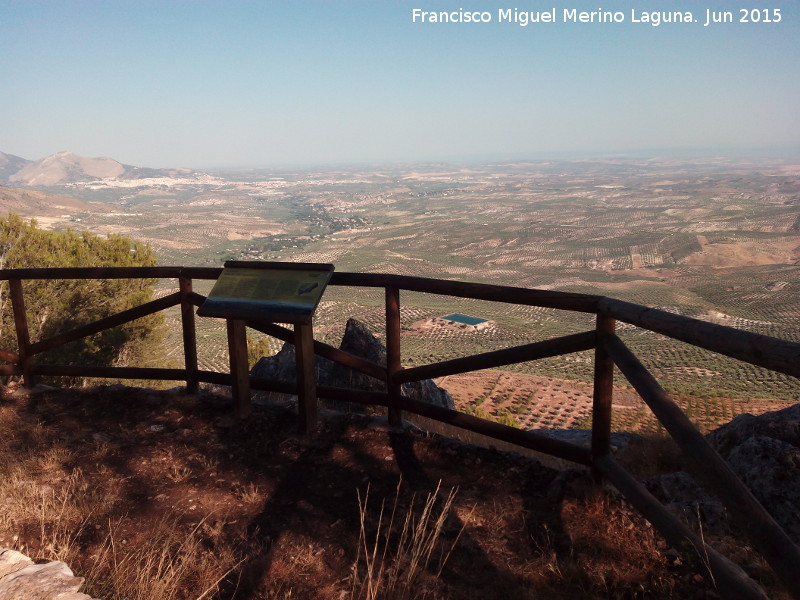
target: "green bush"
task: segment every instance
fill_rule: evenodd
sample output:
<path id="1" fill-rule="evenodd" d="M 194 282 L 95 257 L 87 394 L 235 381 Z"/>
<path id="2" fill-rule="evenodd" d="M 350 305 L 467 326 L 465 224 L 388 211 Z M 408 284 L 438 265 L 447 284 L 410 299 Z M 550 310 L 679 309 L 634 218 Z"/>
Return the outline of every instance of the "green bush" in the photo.
<path id="1" fill-rule="evenodd" d="M 0 218 L 0 269 L 108 266 L 119 267 L 154 266 L 157 260 L 150 248 L 121 235 L 98 236 L 87 232 L 80 233 L 70 230 L 57 232 L 39 229 L 35 220 L 27 222 L 13 213 L 4 219 Z M 34 341 L 48 338 L 152 300 L 153 279 L 119 279 L 115 280 L 23 280 L 23 292 L 30 338 Z M 154 314 L 73 342 L 45 353 L 41 360 L 49 364 L 106 366 L 157 360 L 158 337 L 163 319 L 160 314 Z M 0 283 L 0 348 L 10 351 L 17 351 L 12 305 L 9 294 L 8 281 Z"/>

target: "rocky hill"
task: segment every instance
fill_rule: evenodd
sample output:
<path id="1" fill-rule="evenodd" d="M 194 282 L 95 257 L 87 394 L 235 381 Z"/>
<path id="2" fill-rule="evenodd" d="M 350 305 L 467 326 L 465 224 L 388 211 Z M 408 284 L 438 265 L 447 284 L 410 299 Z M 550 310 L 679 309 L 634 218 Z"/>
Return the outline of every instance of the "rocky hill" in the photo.
<path id="1" fill-rule="evenodd" d="M 0 152 L 0 182 L 7 182 L 9 177 L 21 170 L 31 162 L 28 160 L 21 157 Z"/>
<path id="2" fill-rule="evenodd" d="M 53 186 L 101 180 L 132 180 L 155 177 L 168 177 L 185 176 L 193 172 L 188 169 L 157 169 L 132 166 L 107 157 L 90 158 L 81 156 L 69 151 L 63 151 L 35 161 L 26 160 L 16 156 L 0 153 L 0 183 L 6 183 L 18 186 Z"/>

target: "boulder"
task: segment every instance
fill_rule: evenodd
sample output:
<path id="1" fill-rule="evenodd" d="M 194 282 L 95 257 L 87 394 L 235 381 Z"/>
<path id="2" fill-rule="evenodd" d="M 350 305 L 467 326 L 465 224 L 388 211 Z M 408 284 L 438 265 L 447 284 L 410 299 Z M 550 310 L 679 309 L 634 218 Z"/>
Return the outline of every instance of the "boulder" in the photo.
<path id="1" fill-rule="evenodd" d="M 29 557 L 21 553 L 11 549 L 0 548 L 0 581 L 2 581 L 6 576 L 19 570 L 34 563 Z"/>
<path id="2" fill-rule="evenodd" d="M 755 416 L 749 414 L 741 415 L 707 435 L 708 441 L 728 463 L 734 472 L 795 542 L 800 544 L 800 404 L 788 408 Z M 716 498 L 710 495 L 685 472 L 665 474 L 648 479 L 645 486 L 670 509 L 690 522 L 699 520 L 704 526 L 716 533 L 724 533 L 727 529 L 724 507 Z"/>
<path id="3" fill-rule="evenodd" d="M 739 415 L 728 423 L 720 427 L 708 436 L 709 441 L 723 457 L 727 458 L 733 449 L 748 439 L 755 436 L 763 436 L 782 441 L 790 445 L 800 448 L 800 403 L 784 409 L 765 413 L 758 416 L 747 414 Z"/>
<path id="4" fill-rule="evenodd" d="M 769 412 L 758 416 L 748 414 L 739 416 L 708 435 L 709 441 L 728 462 L 735 472 L 794 541 L 800 544 L 800 404 L 782 410 Z"/>
<path id="5" fill-rule="evenodd" d="M 763 436 L 753 436 L 732 449 L 727 459 L 734 471 L 750 489 L 757 498 L 796 543 L 800 544 L 800 448 L 779 440 Z"/>
<path id="6" fill-rule="evenodd" d="M 78 591 L 83 583 L 83 578 L 75 577 L 73 573 L 64 562 L 58 561 L 36 564 L 27 556 L 11 549 L 0 548 L 0 600 L 92 600 L 89 596 Z"/>
<path id="7" fill-rule="evenodd" d="M 687 523 L 694 525 L 696 529 L 720 535 L 730 533 L 726 509 L 720 500 L 710 494 L 702 487 L 685 471 L 664 474 L 649 478 L 643 482 L 646 488 L 671 512 Z"/>
<path id="8" fill-rule="evenodd" d="M 387 390 L 384 382 L 324 358 L 317 357 L 315 363 L 317 383 L 325 386 L 381 392 Z M 351 318 L 346 322 L 345 332 L 340 345 L 341 350 L 383 366 L 386 366 L 386 348 L 370 331 L 366 325 L 356 319 Z M 289 382 L 296 382 L 295 346 L 286 342 L 279 352 L 273 356 L 260 358 L 251 371 L 252 377 Z M 454 410 L 454 404 L 451 396 L 447 391 L 435 385 L 431 379 L 402 385 L 401 393 L 410 398 Z M 354 409 L 359 405 L 349 405 L 345 408 Z"/>

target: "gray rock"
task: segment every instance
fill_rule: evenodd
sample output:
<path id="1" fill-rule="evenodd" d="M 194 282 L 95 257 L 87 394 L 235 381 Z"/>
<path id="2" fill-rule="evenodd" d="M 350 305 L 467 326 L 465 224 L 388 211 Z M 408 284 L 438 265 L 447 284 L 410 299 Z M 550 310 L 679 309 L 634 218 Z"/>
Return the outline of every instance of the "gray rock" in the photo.
<path id="1" fill-rule="evenodd" d="M 0 548 L 0 581 L 7 575 L 23 568 L 28 565 L 33 564 L 33 561 L 25 555 L 12 549 L 8 549 Z"/>
<path id="2" fill-rule="evenodd" d="M 288 382 L 294 382 L 296 378 L 295 348 L 293 344 L 288 343 L 284 343 L 279 352 L 273 356 L 263 357 L 257 361 L 250 371 L 251 377 Z M 328 359 L 316 357 L 315 365 L 318 382 L 320 379 L 320 369 Z"/>
<path id="3" fill-rule="evenodd" d="M 794 541 L 800 544 L 800 470 L 800 403 L 788 408 L 755 416 L 748 414 L 740 416 L 709 434 L 708 440 L 728 462 L 735 472 Z"/>
<path id="4" fill-rule="evenodd" d="M 796 447 L 800 448 L 800 403 L 784 409 L 770 412 L 757 416 L 749 414 L 740 415 L 708 435 L 708 440 L 725 459 L 735 447 L 753 436 L 763 436 L 779 440 Z"/>
<path id="5" fill-rule="evenodd" d="M 89 596 L 78 591 L 83 583 L 83 578 L 76 577 L 66 564 L 60 561 L 55 561 L 42 564 L 34 564 L 30 558 L 14 550 L 0 548 L 0 600 L 92 600 Z"/>
<path id="6" fill-rule="evenodd" d="M 800 449 L 781 440 L 763 436 L 753 436 L 734 447 L 729 453 L 727 459 L 733 470 L 795 542 L 800 544 Z"/>
<path id="7" fill-rule="evenodd" d="M 673 513 L 687 523 L 693 525 L 696 529 L 720 535 L 730 533 L 726 509 L 720 500 L 710 494 L 702 487 L 687 473 L 682 471 L 652 477 L 644 481 L 645 487 Z"/>
<path id="8" fill-rule="evenodd" d="M 315 363 L 317 381 L 319 385 L 379 392 L 385 391 L 386 387 L 384 382 L 324 358 L 317 357 Z M 383 366 L 386 366 L 386 349 L 362 322 L 352 318 L 347 321 L 340 349 L 354 355 Z M 256 363 L 251 371 L 252 377 L 288 382 L 296 382 L 296 373 L 295 350 L 292 344 L 286 343 L 276 355 L 262 358 Z M 452 409 L 454 405 L 452 398 L 447 391 L 435 385 L 432 380 L 403 384 L 401 393 L 413 399 Z M 285 395 L 271 394 L 269 399 L 276 400 L 285 399 Z M 342 408 L 359 409 L 358 405 L 348 405 Z"/>
<path id="9" fill-rule="evenodd" d="M 755 416 L 749 414 L 741 415 L 706 436 L 709 442 L 729 464 L 734 472 L 795 542 L 800 544 L 800 404 L 788 408 Z M 649 479 L 645 483 L 649 490 L 675 513 L 690 522 L 700 522 L 714 533 L 727 533 L 725 509 L 719 500 L 709 494 L 686 473 L 678 472 L 663 475 Z"/>

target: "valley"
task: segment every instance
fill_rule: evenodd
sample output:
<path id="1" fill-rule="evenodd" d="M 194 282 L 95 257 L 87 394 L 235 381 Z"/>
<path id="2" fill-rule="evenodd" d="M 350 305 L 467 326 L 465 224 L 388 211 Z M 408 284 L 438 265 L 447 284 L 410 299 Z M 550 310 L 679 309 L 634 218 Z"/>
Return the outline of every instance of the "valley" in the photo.
<path id="1" fill-rule="evenodd" d="M 772 336 L 800 342 L 800 165 L 787 161 L 623 159 L 466 165 L 439 164 L 318 170 L 250 170 L 197 173 L 123 180 L 91 178 L 38 187 L 28 194 L 47 193 L 76 200 L 50 212 L 33 203 L 27 216 L 39 216 L 43 226 L 128 235 L 152 245 L 162 264 L 219 266 L 228 259 L 333 262 L 338 271 L 383 272 L 605 295 Z M 406 367 L 525 343 L 592 328 L 592 319 L 561 311 L 410 293 L 401 295 L 402 349 Z M 698 405 L 694 413 L 712 423 L 747 410 L 747 401 L 781 404 L 800 400 L 800 384 L 795 380 L 620 325 L 620 334 L 669 390 Z M 477 401 L 498 373 L 485 372 L 448 380 L 461 408 L 528 427 L 581 425 L 582 408 L 569 417 L 539 418 L 534 408 L 546 401 L 535 394 L 542 387 L 517 381 L 518 395 L 505 402 L 502 389 Z M 338 345 L 346 318 L 358 315 L 378 337 L 383 336 L 383 296 L 375 291 L 332 287 L 327 291 L 317 315 L 316 332 L 326 342 Z M 547 397 L 556 405 L 575 400 L 592 376 L 592 355 L 582 353 L 514 366 L 505 376 L 573 381 L 572 390 L 561 387 Z M 202 319 L 200 368 L 226 369 L 225 328 Z M 415 324 L 456 312 L 492 322 L 486 329 L 433 328 L 420 335 Z M 168 313 L 167 353 L 171 360 L 180 361 L 179 313 Z M 633 410 L 619 411 L 619 428 L 650 430 L 654 424 Z M 3 198 L 22 189 L 4 187 Z M 7 208 L 24 214 L 18 203 Z M 175 283 L 163 282 L 165 294 Z"/>

